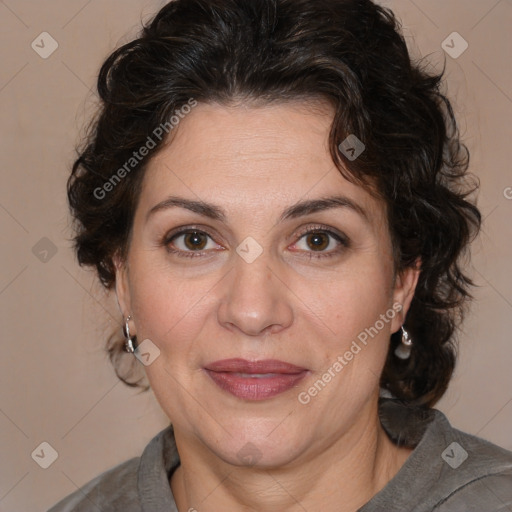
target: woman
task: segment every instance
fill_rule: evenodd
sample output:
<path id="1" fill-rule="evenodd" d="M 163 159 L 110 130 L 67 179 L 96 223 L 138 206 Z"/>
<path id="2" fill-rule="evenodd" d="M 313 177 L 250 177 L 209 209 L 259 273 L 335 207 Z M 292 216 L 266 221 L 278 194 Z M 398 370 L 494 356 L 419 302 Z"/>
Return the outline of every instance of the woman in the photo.
<path id="1" fill-rule="evenodd" d="M 110 339 L 109 351 L 120 377 L 129 384 L 142 384 L 134 368 L 126 368 L 126 356 L 145 370 L 150 386 L 173 425 L 152 440 L 142 455 L 102 475 L 54 507 L 51 512 L 96 510 L 205 512 L 230 511 L 497 511 L 512 507 L 512 453 L 452 428 L 443 414 L 432 408 L 445 391 L 454 367 L 454 337 L 469 297 L 470 281 L 460 263 L 480 225 L 480 213 L 468 198 L 475 187 L 467 175 L 468 155 L 461 143 L 450 104 L 440 91 L 441 76 L 432 76 L 411 62 L 393 14 L 367 0 L 175 0 L 162 8 L 137 39 L 114 52 L 101 68 L 98 85 L 102 107 L 70 177 L 68 195 L 77 226 L 76 248 L 80 264 L 94 266 L 103 285 L 116 291 L 125 337 Z"/>

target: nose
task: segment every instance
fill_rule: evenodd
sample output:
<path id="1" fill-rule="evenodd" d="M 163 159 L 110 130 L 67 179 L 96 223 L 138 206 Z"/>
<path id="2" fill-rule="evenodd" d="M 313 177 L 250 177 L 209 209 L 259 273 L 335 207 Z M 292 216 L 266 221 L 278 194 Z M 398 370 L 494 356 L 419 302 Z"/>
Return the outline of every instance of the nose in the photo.
<path id="1" fill-rule="evenodd" d="M 290 302 L 291 294 L 290 290 L 282 279 L 276 273 L 277 265 L 272 265 L 263 253 L 253 263 L 249 263 L 237 256 L 234 263 L 235 267 L 224 282 L 224 289 L 218 310 L 218 320 L 220 324 L 231 330 L 237 330 L 249 336 L 258 336 L 278 333 L 291 325 L 293 320 L 293 310 Z"/>

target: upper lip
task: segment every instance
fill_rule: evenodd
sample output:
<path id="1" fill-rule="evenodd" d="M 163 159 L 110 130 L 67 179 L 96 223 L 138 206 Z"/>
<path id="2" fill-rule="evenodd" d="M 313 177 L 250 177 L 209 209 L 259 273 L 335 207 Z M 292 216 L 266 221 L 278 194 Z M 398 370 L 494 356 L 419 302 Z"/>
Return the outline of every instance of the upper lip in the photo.
<path id="1" fill-rule="evenodd" d="M 204 367 L 208 370 L 219 372 L 231 372 L 251 374 L 277 373 L 286 374 L 294 374 L 302 372 L 306 370 L 305 368 L 281 361 L 272 359 L 255 361 L 251 361 L 239 358 L 233 358 L 231 359 L 219 360 L 208 364 Z"/>

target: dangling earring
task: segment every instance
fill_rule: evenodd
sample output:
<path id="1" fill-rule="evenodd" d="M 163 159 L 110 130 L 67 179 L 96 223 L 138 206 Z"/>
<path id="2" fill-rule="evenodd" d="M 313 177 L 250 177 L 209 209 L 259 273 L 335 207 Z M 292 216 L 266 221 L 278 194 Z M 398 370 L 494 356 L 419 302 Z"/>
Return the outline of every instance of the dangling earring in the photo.
<path id="1" fill-rule="evenodd" d="M 123 329 L 123 333 L 126 339 L 124 348 L 126 352 L 130 353 L 134 353 L 136 346 L 136 336 L 130 336 L 129 324 L 129 320 L 131 320 L 131 316 L 128 316 L 125 321 L 125 323 Z"/>
<path id="2" fill-rule="evenodd" d="M 402 325 L 401 329 L 402 333 L 401 342 L 396 348 L 394 353 L 399 359 L 405 360 L 410 357 L 411 349 L 413 343 L 411 338 L 409 334 Z"/>

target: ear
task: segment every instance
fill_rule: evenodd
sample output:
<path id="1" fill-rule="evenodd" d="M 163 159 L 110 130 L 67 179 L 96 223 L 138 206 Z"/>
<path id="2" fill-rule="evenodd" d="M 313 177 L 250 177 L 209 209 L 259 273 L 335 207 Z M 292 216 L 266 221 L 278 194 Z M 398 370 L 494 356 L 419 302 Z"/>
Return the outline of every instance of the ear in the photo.
<path id="1" fill-rule="evenodd" d="M 118 305 L 123 318 L 127 318 L 131 313 L 131 306 L 130 293 L 128 269 L 127 262 L 124 261 L 118 253 L 116 253 L 113 258 L 116 271 L 115 287 Z"/>
<path id="2" fill-rule="evenodd" d="M 414 266 L 405 268 L 396 275 L 393 293 L 393 305 L 399 304 L 403 307 L 398 314 L 393 319 L 391 323 L 391 332 L 395 332 L 398 331 L 405 321 L 406 316 L 413 298 L 421 270 L 421 260 L 417 259 Z"/>

